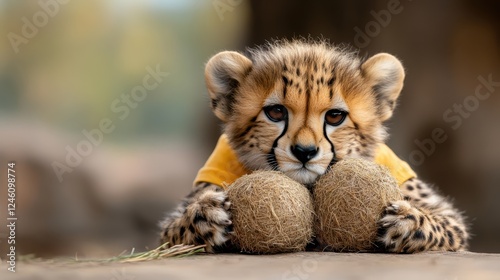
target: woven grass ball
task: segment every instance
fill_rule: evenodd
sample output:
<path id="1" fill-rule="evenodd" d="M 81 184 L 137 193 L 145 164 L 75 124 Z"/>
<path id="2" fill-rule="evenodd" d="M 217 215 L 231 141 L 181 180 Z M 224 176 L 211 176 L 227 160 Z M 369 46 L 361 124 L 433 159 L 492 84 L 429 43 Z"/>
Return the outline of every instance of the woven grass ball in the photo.
<path id="1" fill-rule="evenodd" d="M 260 171 L 241 177 L 226 189 L 231 205 L 231 210 L 234 229 L 233 243 L 243 252 L 265 254 L 302 251 L 312 237 L 313 219 L 313 211 L 312 198 L 308 190 L 302 185 L 279 172 L 271 171 Z"/>
<path id="2" fill-rule="evenodd" d="M 316 184 L 314 192 L 315 208 L 318 220 L 315 225 L 315 231 L 319 240 L 327 245 L 327 249 L 332 249 L 336 251 L 363 251 L 372 249 L 376 236 L 377 228 L 376 224 L 388 203 L 395 200 L 402 200 L 403 196 L 396 182 L 387 169 L 373 162 L 362 159 L 344 159 L 335 164 L 329 172 L 321 177 Z"/>

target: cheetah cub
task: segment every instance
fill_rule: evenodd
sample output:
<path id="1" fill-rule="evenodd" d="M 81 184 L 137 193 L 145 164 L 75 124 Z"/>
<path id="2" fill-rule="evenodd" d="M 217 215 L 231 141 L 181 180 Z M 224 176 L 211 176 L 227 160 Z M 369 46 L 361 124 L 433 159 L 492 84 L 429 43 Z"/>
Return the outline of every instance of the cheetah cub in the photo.
<path id="1" fill-rule="evenodd" d="M 311 189 L 316 180 L 337 162 L 347 158 L 360 157 L 386 165 L 399 183 L 405 200 L 391 202 L 381 214 L 376 247 L 387 252 L 410 253 L 432 250 L 451 251 L 466 250 L 469 235 L 461 213 L 454 208 L 451 203 L 428 184 L 421 181 L 406 163 L 397 158 L 384 143 L 387 136 L 384 124 L 392 115 L 402 88 L 405 74 L 401 62 L 391 54 L 381 53 L 366 59 L 359 58 L 355 54 L 324 42 L 278 41 L 250 51 L 248 57 L 238 52 L 226 51 L 217 54 L 208 61 L 205 71 L 205 77 L 213 112 L 224 124 L 224 132 L 206 165 L 200 170 L 193 189 L 174 212 L 167 216 L 161 223 L 162 230 L 161 243 L 169 242 L 170 246 L 177 244 L 206 244 L 207 251 L 212 252 L 230 248 L 230 237 L 233 233 L 229 201 L 224 188 L 242 175 L 257 170 L 277 170 Z"/>

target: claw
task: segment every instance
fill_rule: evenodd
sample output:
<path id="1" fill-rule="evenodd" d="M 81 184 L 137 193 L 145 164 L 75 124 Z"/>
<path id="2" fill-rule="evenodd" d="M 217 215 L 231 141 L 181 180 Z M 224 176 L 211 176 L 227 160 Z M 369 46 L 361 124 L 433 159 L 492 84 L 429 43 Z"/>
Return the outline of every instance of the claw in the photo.
<path id="1" fill-rule="evenodd" d="M 224 205 L 224 209 L 226 210 L 229 210 L 231 205 L 231 202 L 229 201 L 225 201 L 223 207 Z"/>
<path id="2" fill-rule="evenodd" d="M 173 228 L 169 231 L 165 231 L 164 239 L 170 241 L 172 245 L 179 244 L 207 244 L 206 248 L 207 252 L 213 252 L 213 247 L 222 245 L 230 239 L 229 235 L 233 233 L 233 228 L 229 208 L 231 204 L 227 198 L 226 193 L 215 190 L 204 189 L 202 194 L 198 196 L 193 196 L 193 200 L 186 204 L 183 209 L 179 209 L 177 216 L 172 215 L 168 220 L 168 224 L 165 224 L 165 228 Z M 175 226 L 170 227 L 169 225 L 175 223 Z"/>

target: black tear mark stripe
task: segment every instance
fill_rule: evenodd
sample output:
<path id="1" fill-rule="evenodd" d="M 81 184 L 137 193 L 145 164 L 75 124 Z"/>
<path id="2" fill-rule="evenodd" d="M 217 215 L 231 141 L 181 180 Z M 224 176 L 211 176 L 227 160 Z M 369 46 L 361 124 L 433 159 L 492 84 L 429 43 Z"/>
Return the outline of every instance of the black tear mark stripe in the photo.
<path id="1" fill-rule="evenodd" d="M 335 153 L 335 146 L 332 142 L 328 136 L 328 133 L 326 133 L 326 127 L 327 125 L 325 121 L 323 124 L 323 135 L 326 139 L 330 145 L 332 153 L 332 159 L 328 165 L 327 169 L 328 169 L 338 161 L 337 156 Z M 329 90 L 330 100 L 332 100 L 333 96 L 333 90 L 331 87 L 331 86 L 335 80 L 333 77 L 328 80 L 328 86 L 330 86 L 330 92 Z M 326 66 L 324 62 L 323 63 L 323 68 L 326 72 Z M 333 72 L 335 69 L 331 71 Z"/>
<path id="2" fill-rule="evenodd" d="M 323 132 L 324 132 L 324 136 L 329 143 L 330 143 L 331 147 L 331 152 L 333 153 L 332 158 L 332 159 L 329 164 L 327 168 L 327 170 L 337 162 L 338 162 L 338 158 L 336 156 L 335 149 L 334 145 L 329 138 L 327 132 L 327 125 L 325 121 Z"/>
<path id="3" fill-rule="evenodd" d="M 275 148 L 277 147 L 278 143 L 279 140 L 286 134 L 288 126 L 288 115 L 285 119 L 285 126 L 281 134 L 277 137 L 273 143 L 271 151 L 268 153 L 267 157 L 267 161 L 269 165 L 274 169 L 272 170 L 279 170 L 279 167 L 277 163 L 275 152 Z"/>

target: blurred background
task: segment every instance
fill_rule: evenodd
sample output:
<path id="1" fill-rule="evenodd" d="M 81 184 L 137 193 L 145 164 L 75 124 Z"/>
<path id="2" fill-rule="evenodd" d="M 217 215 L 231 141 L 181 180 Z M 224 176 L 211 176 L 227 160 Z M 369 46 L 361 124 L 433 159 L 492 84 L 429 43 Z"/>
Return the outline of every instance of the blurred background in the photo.
<path id="1" fill-rule="evenodd" d="M 481 252 L 500 252 L 500 147 L 500 2 L 492 0 L 420 1 L 393 0 L 336 1 L 158 0 L 59 1 L 55 0 L 25 1 L 3 0 L 0 4 L 0 120 L 0 206 L 0 220 L 6 222 L 7 189 L 6 184 L 7 162 L 16 160 L 17 188 L 17 253 L 44 257 L 63 256 L 111 256 L 132 248 L 142 250 L 157 246 L 158 222 L 190 189 L 194 176 L 209 155 L 220 132 L 220 125 L 209 109 L 203 74 L 205 61 L 221 50 L 244 50 L 274 38 L 323 37 L 333 42 L 351 44 L 363 57 L 388 51 L 400 58 L 407 69 L 406 83 L 395 115 L 388 123 L 391 134 L 389 144 L 400 157 L 408 161 L 424 180 L 435 183 L 469 218 L 473 235 L 470 250 Z M 0 254 L 5 257 L 7 228 L 0 226 Z M 444 131 L 446 141 L 431 140 L 436 129 Z M 479 96 L 475 89 L 485 81 L 494 81 L 481 88 Z"/>

